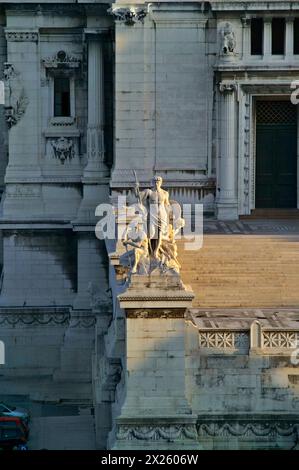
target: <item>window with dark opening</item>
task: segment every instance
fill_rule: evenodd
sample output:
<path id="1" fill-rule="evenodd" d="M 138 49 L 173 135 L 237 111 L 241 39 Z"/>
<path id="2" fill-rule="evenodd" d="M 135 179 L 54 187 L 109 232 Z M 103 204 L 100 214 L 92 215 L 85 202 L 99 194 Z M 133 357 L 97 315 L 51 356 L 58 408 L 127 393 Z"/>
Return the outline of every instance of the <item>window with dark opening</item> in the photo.
<path id="1" fill-rule="evenodd" d="M 294 23 L 294 54 L 299 54 L 299 18 L 295 18 Z"/>
<path id="2" fill-rule="evenodd" d="M 262 55 L 263 53 L 263 19 L 261 18 L 252 18 L 251 21 L 251 55 Z"/>
<path id="3" fill-rule="evenodd" d="M 272 21 L 272 54 L 275 55 L 283 55 L 285 52 L 285 19 L 283 18 L 273 18 Z"/>
<path id="4" fill-rule="evenodd" d="M 56 77 L 54 80 L 54 117 L 66 117 L 70 116 L 70 80 L 67 78 L 61 78 Z"/>

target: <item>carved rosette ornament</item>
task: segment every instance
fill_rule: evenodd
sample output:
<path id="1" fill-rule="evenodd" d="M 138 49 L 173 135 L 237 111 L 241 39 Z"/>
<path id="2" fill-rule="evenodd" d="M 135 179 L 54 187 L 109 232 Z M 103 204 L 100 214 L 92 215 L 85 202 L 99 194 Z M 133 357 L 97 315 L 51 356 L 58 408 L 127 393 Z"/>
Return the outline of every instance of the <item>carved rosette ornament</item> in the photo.
<path id="1" fill-rule="evenodd" d="M 144 18 L 145 18 L 147 14 L 147 10 L 145 8 L 141 7 L 111 7 L 106 11 L 114 17 L 115 21 L 126 24 L 127 25 L 131 25 L 131 26 L 138 22 L 144 23 Z"/>
<path id="2" fill-rule="evenodd" d="M 29 103 L 29 100 L 26 94 L 22 81 L 21 76 L 19 72 L 15 70 L 14 66 L 10 63 L 5 63 L 4 66 L 5 99 L 5 116 L 7 124 L 9 128 L 17 124 L 25 112 L 27 107 Z"/>

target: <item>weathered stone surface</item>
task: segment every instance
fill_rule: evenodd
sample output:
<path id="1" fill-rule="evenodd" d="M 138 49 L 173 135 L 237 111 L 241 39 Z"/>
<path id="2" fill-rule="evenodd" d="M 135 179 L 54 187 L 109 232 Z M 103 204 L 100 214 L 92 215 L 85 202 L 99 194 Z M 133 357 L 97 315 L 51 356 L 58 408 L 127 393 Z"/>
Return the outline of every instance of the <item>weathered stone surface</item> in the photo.
<path id="1" fill-rule="evenodd" d="M 293 52 L 293 19 L 299 15 L 297 2 L 278 1 L 142 2 L 128 5 L 124 0 L 111 4 L 101 1 L 34 2 L 2 2 L 0 17 L 0 81 L 6 73 L 6 103 L 0 103 L 0 227 L 4 250 L 0 250 L 1 278 L 0 340 L 5 342 L 7 363 L 1 366 L 1 399 L 23 403 L 34 411 L 31 448 L 103 448 L 115 445 L 121 448 L 189 449 L 297 448 L 298 444 L 298 418 L 299 399 L 297 366 L 298 316 L 298 211 L 270 210 L 279 220 L 272 222 L 258 218 L 269 216 L 269 211 L 254 211 L 254 220 L 236 220 L 240 216 L 249 216 L 256 207 L 256 166 L 255 115 L 257 98 L 290 98 L 292 82 L 298 78 L 298 61 Z M 182 280 L 192 286 L 195 296 L 192 309 L 186 311 L 193 297 L 178 278 L 140 277 L 124 293 L 127 271 L 120 266 L 119 257 L 94 236 L 95 206 L 111 197 L 130 192 L 135 170 L 142 189 L 147 187 L 153 174 L 161 174 L 170 197 L 182 203 L 203 203 L 205 211 L 216 217 L 205 222 L 204 247 L 197 252 L 181 252 Z M 54 116 L 54 77 L 70 79 L 70 116 Z M 272 56 L 270 11 L 286 19 L 285 55 Z M 262 57 L 250 54 L 250 20 L 257 16 L 265 17 Z M 95 409 L 95 424 L 91 415 L 77 416 L 84 406 Z M 77 403 L 73 410 L 63 408 L 66 402 Z M 71 437 L 66 431 L 71 425 L 76 430 Z"/>

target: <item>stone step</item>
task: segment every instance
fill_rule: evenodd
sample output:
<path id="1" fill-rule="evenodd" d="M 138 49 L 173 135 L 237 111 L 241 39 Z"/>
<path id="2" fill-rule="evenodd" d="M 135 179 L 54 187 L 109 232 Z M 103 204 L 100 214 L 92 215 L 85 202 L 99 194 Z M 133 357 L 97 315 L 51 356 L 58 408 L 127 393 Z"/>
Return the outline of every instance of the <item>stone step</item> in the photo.
<path id="1" fill-rule="evenodd" d="M 251 215 L 245 216 L 240 216 L 241 220 L 246 220 L 263 219 L 267 218 L 272 219 L 299 219 L 299 210 L 297 209 L 256 209 L 252 211 Z"/>
<path id="2" fill-rule="evenodd" d="M 194 306 L 207 308 L 240 307 L 294 307 L 299 306 L 299 236 L 255 235 L 213 235 L 205 234 L 202 250 L 194 251 L 188 251 L 184 249 L 183 241 L 178 241 L 179 257 L 182 267 L 181 272 L 183 281 L 187 284 L 191 285 L 195 293 Z"/>

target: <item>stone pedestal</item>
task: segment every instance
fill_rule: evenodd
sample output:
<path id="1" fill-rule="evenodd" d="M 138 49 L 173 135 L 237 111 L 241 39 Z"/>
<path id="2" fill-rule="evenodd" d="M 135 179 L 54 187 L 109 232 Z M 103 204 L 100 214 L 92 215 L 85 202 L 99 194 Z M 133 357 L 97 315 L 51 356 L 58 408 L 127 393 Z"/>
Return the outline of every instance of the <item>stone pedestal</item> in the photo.
<path id="1" fill-rule="evenodd" d="M 162 275 L 141 276 L 137 275 L 132 277 L 131 285 L 119 298 L 120 306 L 125 309 L 126 319 L 126 397 L 114 429 L 110 435 L 110 448 L 119 449 L 199 449 L 196 434 L 196 417 L 193 415 L 185 394 L 185 314 L 187 307 L 191 305 L 193 295 L 192 291 L 183 286 L 178 275 L 172 276 Z"/>

